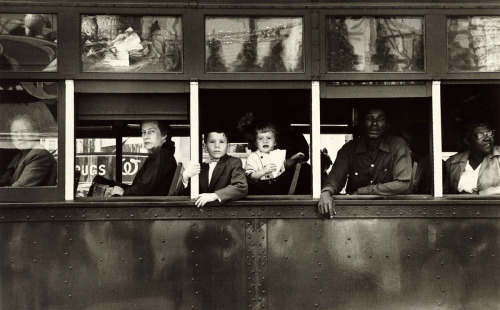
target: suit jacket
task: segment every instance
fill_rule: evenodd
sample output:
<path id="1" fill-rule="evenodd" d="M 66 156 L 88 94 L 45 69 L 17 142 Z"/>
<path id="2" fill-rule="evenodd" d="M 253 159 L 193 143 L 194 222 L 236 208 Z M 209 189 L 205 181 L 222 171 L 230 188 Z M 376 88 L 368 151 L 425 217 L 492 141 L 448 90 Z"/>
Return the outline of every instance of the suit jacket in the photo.
<path id="1" fill-rule="evenodd" d="M 161 147 L 153 151 L 147 158 L 135 177 L 131 186 L 127 187 L 124 191 L 123 196 L 167 196 L 177 166 L 177 163 L 174 157 L 175 146 L 173 146 L 173 142 L 165 142 Z"/>
<path id="2" fill-rule="evenodd" d="M 200 193 L 216 193 L 221 200 L 221 204 L 244 197 L 248 192 L 248 186 L 245 173 L 242 167 L 242 161 L 238 158 L 227 155 L 222 156 L 213 171 L 211 182 L 208 181 L 209 164 L 205 163 L 201 163 L 200 179 L 199 183 L 200 189 Z M 189 194 L 189 186 L 182 190 L 182 194 L 186 195 Z M 183 187 L 182 182 L 181 185 Z"/>
<path id="3" fill-rule="evenodd" d="M 51 153 L 40 146 L 30 150 L 24 150 L 15 156 L 7 168 L 5 174 L 8 178 L 5 185 L 15 187 L 26 187 L 41 186 L 56 185 L 54 184 L 48 184 L 53 170 L 56 166 L 57 163 Z"/>

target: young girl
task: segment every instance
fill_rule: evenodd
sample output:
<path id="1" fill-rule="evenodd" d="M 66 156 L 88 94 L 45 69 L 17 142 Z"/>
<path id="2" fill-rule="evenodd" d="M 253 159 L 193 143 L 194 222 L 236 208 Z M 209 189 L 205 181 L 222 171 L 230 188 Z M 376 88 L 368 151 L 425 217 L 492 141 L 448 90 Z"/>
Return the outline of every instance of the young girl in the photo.
<path id="1" fill-rule="evenodd" d="M 255 142 L 257 150 L 251 153 L 247 159 L 245 170 L 247 176 L 250 182 L 260 186 L 262 190 L 254 190 L 254 194 L 278 194 L 285 193 L 285 184 L 277 184 L 280 176 L 285 173 L 286 169 L 294 165 L 300 158 L 304 157 L 303 153 L 299 152 L 286 160 L 286 150 L 276 149 L 278 132 L 275 126 L 270 123 L 257 124 L 255 131 Z"/>

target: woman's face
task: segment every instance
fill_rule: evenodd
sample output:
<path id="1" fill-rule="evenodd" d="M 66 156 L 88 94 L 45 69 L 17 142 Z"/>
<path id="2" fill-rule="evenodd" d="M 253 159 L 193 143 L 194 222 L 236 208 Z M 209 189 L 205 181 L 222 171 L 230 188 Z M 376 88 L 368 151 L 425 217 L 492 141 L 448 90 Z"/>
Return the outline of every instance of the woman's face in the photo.
<path id="1" fill-rule="evenodd" d="M 150 151 L 160 147 L 165 141 L 165 137 L 162 137 L 161 132 L 159 128 L 157 123 L 153 122 L 144 122 L 141 126 L 141 132 L 144 145 L 144 147 Z"/>
<path id="2" fill-rule="evenodd" d="M 28 119 L 19 119 L 12 122 L 10 130 L 12 138 L 12 142 L 15 147 L 20 150 L 27 149 L 31 149 L 35 146 L 37 142 L 36 137 L 36 133 L 34 133 L 33 127 Z"/>

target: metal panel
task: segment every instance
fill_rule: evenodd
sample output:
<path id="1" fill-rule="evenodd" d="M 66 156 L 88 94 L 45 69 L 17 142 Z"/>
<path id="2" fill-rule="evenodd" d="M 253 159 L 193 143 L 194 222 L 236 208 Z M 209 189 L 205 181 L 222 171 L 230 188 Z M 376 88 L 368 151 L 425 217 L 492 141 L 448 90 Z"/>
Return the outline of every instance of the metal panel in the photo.
<path id="1" fill-rule="evenodd" d="M 224 207 L 187 208 L 189 202 L 141 201 L 129 202 L 74 202 L 47 204 L 14 204 L 0 210 L 0 309 L 309 309 L 496 309 L 500 303 L 500 272 L 498 254 L 500 243 L 500 210 L 498 200 L 443 201 L 428 201 L 338 200 L 336 217 L 331 220 L 322 218 L 317 212 L 314 200 L 241 201 Z"/>

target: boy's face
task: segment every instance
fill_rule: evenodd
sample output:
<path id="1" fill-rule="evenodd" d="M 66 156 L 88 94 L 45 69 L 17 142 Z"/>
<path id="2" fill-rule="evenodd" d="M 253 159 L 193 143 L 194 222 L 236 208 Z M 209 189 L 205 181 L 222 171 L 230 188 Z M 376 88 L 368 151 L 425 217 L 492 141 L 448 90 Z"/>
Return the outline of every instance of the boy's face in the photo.
<path id="1" fill-rule="evenodd" d="M 206 147 L 207 151 L 209 154 L 210 158 L 214 159 L 218 159 L 225 155 L 227 152 L 228 143 L 226 135 L 224 133 L 210 132 L 206 140 Z"/>
<path id="2" fill-rule="evenodd" d="M 158 126 L 159 125 L 154 122 L 144 122 L 141 126 L 141 132 L 144 145 L 146 149 L 151 150 L 155 149 L 159 147 L 163 144 L 163 140 L 161 139 L 165 138 L 161 136 L 161 132 Z"/>
<path id="3" fill-rule="evenodd" d="M 275 136 L 273 132 L 267 131 L 269 132 L 263 132 L 257 133 L 256 142 L 256 143 L 258 150 L 264 153 L 270 153 L 274 148 L 276 144 Z"/>

